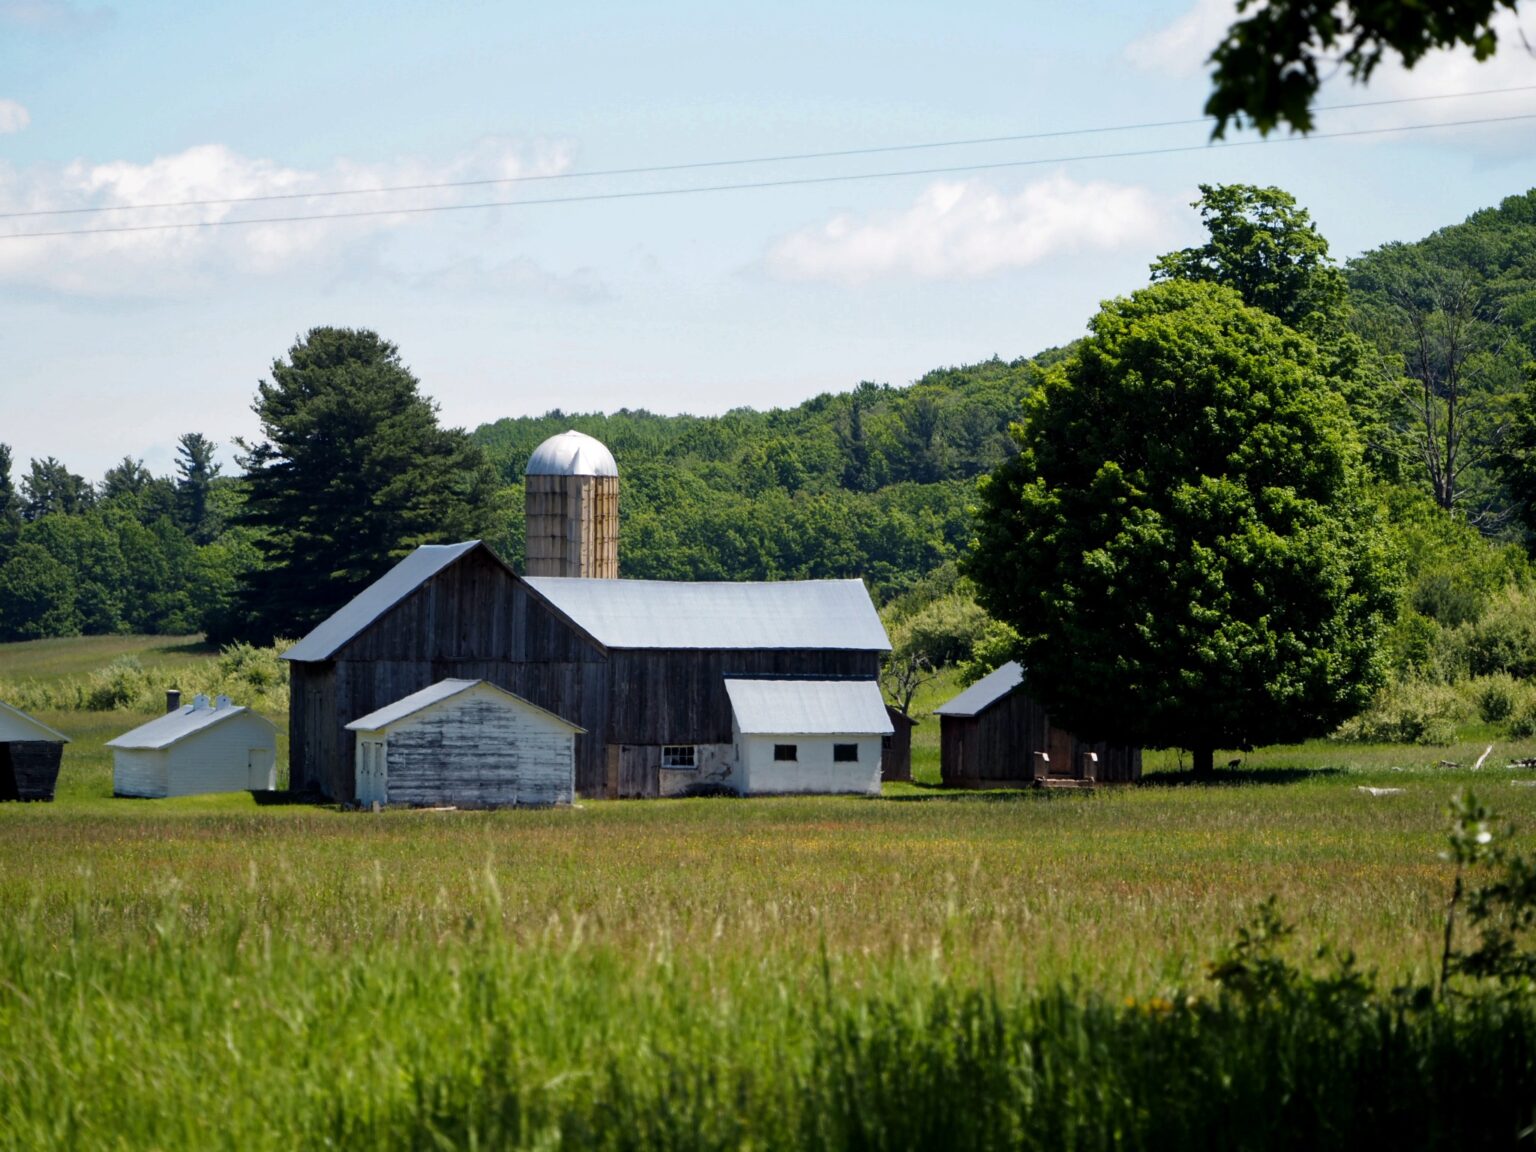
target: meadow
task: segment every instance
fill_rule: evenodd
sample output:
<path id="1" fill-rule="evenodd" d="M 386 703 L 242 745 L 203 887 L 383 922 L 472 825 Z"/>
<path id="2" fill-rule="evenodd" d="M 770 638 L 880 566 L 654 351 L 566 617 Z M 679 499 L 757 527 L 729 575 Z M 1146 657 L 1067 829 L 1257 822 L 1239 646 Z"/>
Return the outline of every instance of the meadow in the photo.
<path id="1" fill-rule="evenodd" d="M 583 803 L 563 811 L 354 813 L 239 794 L 168 801 L 113 800 L 107 740 L 150 712 L 57 710 L 38 717 L 72 736 L 55 803 L 0 806 L 0 1147 L 916 1147 L 1346 1146 L 1368 1132 L 1414 1144 L 1506 1146 L 1536 1118 L 1536 1018 L 1526 1001 L 1469 997 L 1458 1007 L 1414 1008 L 1390 989 L 1434 984 L 1451 871 L 1442 859 L 1448 797 L 1469 785 L 1527 833 L 1536 826 L 1536 772 L 1509 763 L 1536 754 L 1536 743 L 1499 744 L 1481 771 L 1469 767 L 1492 738 L 1476 728 L 1448 749 L 1316 743 L 1259 751 L 1212 785 L 1192 784 L 1174 755 L 1150 754 L 1144 784 L 1079 793 L 948 793 L 934 786 L 937 724 L 918 728 L 917 784 L 888 786 L 884 796 Z M 1360 1003 L 1311 998 L 1264 1010 L 1220 994 L 1206 968 L 1268 895 L 1298 927 L 1288 958 L 1307 971 L 1320 943 L 1354 950 L 1373 992 Z M 0 670 L 37 679 L 81 674 L 65 640 L 23 654 L 0 647 Z"/>

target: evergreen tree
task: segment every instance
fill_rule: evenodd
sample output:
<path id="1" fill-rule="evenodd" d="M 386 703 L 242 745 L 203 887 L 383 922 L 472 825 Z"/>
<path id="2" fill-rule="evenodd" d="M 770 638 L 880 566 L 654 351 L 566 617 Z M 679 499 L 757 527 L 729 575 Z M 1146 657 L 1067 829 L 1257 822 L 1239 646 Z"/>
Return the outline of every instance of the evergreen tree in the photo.
<path id="1" fill-rule="evenodd" d="M 220 473 L 220 465 L 212 458 L 218 445 L 198 432 L 183 434 L 178 441 L 176 468 L 176 518 L 179 525 L 197 544 L 207 544 L 218 535 L 222 527 L 221 518 L 213 501 L 213 483 Z"/>
<path id="2" fill-rule="evenodd" d="M 238 627 L 247 639 L 266 641 L 277 635 L 303 635 L 417 545 L 458 541 L 484 535 L 491 526 L 495 478 L 480 449 L 461 431 L 438 426 L 435 405 L 420 394 L 416 377 L 401 363 L 396 346 L 367 330 L 315 328 L 272 365 L 272 380 L 260 382 L 254 406 L 265 438 L 252 446 L 242 443 L 247 499 L 239 521 L 259 532 L 255 542 L 264 559 L 263 571 L 251 575 L 241 590 Z"/>
<path id="3" fill-rule="evenodd" d="M 75 514 L 85 511 L 94 503 L 94 491 L 84 477 L 73 473 L 54 457 L 50 456 L 41 461 L 34 459 L 30 462 L 29 474 L 21 480 L 24 497 L 23 515 L 26 520 L 35 521 L 51 514 Z"/>
<path id="4" fill-rule="evenodd" d="M 22 502 L 16 491 L 12 476 L 12 450 L 9 445 L 0 443 L 0 533 L 15 529 L 21 522 Z"/>

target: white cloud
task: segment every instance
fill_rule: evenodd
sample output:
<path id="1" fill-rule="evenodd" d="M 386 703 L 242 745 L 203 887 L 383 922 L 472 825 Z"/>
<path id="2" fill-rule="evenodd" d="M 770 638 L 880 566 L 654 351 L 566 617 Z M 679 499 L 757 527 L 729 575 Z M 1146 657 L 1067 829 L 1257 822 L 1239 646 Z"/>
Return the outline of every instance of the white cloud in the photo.
<path id="1" fill-rule="evenodd" d="M 1139 38 L 1126 47 L 1124 54 L 1128 62 L 1145 71 L 1176 76 L 1186 76 L 1202 70 L 1208 58 L 1237 16 L 1234 0 L 1196 0 L 1191 8 L 1173 22 Z"/>
<path id="2" fill-rule="evenodd" d="M 1058 173 L 1010 195 L 979 180 L 935 183 L 905 211 L 878 213 L 862 219 L 847 214 L 776 240 L 765 259 L 770 271 L 781 278 L 859 283 L 876 277 L 905 276 L 927 279 L 970 279 L 1031 265 L 1048 258 L 1085 249 L 1109 250 L 1145 246 L 1170 235 L 1170 209 L 1144 188 L 1100 182 L 1080 183 Z"/>
<path id="3" fill-rule="evenodd" d="M 242 155 L 222 145 L 205 145 L 143 163 L 78 161 L 59 167 L 0 168 L 0 213 L 21 213 L 52 209 L 108 209 L 78 214 L 19 217 L 0 222 L 0 233 L 32 233 L 149 224 L 223 221 L 455 203 L 498 198 L 503 189 L 434 190 L 387 196 L 312 197 L 327 190 L 425 184 L 558 173 L 570 167 L 567 147 L 490 139 L 442 164 L 409 159 L 374 165 L 339 160 L 324 168 L 302 169 Z M 301 268 L 313 272 L 342 268 L 378 243 L 379 238 L 422 215 L 393 214 L 356 219 L 238 225 L 26 239 L 0 239 L 0 283 L 86 296 L 173 296 L 196 292 L 230 276 L 266 276 Z M 284 195 L 295 199 L 127 211 L 114 206 Z"/>
<path id="4" fill-rule="evenodd" d="M 30 116 L 26 108 L 18 102 L 6 99 L 0 99 L 0 134 L 7 134 L 19 132 L 27 128 L 30 123 Z"/>

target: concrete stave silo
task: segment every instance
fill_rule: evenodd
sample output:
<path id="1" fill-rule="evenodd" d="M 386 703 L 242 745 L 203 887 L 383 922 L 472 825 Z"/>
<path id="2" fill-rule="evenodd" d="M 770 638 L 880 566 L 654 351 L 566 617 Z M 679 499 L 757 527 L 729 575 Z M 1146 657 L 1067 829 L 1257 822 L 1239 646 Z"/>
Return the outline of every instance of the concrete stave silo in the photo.
<path id="1" fill-rule="evenodd" d="M 573 430 L 546 439 L 533 453 L 525 471 L 526 575 L 618 579 L 618 471 L 612 454 L 597 439 Z"/>

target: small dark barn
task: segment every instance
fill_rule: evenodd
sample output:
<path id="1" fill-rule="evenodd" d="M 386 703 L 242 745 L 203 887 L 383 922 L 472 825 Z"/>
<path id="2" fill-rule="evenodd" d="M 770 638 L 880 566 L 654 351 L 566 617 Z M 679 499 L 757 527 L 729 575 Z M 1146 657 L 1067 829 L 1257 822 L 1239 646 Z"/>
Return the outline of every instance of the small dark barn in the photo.
<path id="1" fill-rule="evenodd" d="M 49 801 L 53 800 L 64 747 L 69 738 L 0 700 L 0 800 Z"/>
<path id="2" fill-rule="evenodd" d="M 912 730 L 916 722 L 893 706 L 887 705 L 886 710 L 893 727 L 893 732 L 883 737 L 881 769 L 882 782 L 911 780 L 911 752 Z"/>
<path id="3" fill-rule="evenodd" d="M 1023 690 L 1023 669 L 1014 661 L 1000 667 L 936 710 L 941 722 L 941 775 L 944 786 L 967 788 L 989 788 L 1047 784 L 1128 782 L 1141 778 L 1141 750 L 1084 741 L 1052 724 L 1045 710 Z"/>

